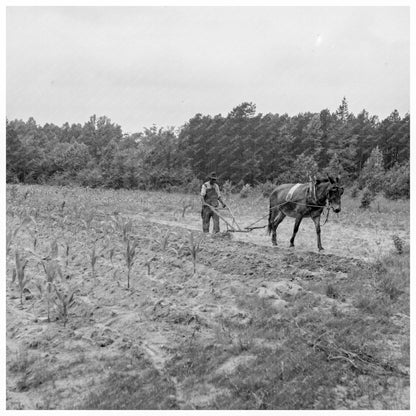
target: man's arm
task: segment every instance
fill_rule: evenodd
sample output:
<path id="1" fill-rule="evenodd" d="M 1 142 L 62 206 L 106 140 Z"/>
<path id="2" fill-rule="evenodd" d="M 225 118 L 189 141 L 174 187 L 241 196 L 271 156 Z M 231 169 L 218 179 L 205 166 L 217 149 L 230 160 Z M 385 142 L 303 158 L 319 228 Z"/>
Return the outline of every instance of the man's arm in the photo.
<path id="1" fill-rule="evenodd" d="M 206 187 L 204 183 L 201 188 L 201 194 L 200 192 L 201 200 L 202 205 L 206 204 L 205 203 Z"/>

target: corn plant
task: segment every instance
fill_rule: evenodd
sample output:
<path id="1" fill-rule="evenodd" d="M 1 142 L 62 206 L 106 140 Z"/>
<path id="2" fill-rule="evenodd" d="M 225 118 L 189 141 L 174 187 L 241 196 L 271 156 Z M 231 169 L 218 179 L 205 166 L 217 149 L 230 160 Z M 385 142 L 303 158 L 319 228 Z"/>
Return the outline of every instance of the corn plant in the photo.
<path id="1" fill-rule="evenodd" d="M 122 217 L 117 215 L 112 215 L 111 218 L 115 228 L 116 229 L 122 232 L 123 236 L 123 241 L 126 243 L 131 233 L 132 229 L 132 223 L 131 219 L 127 220 Z"/>
<path id="2" fill-rule="evenodd" d="M 95 270 L 96 263 L 99 257 L 103 257 L 105 252 L 108 247 L 110 243 L 110 239 L 106 238 L 104 241 L 104 245 L 101 249 L 97 250 L 96 248 L 96 244 L 102 237 L 100 237 L 94 242 L 93 247 L 91 251 L 88 255 L 89 260 L 91 265 L 93 279 L 95 280 L 96 277 Z M 114 247 L 112 250 L 111 257 L 112 257 L 114 250 Z"/>
<path id="3" fill-rule="evenodd" d="M 113 264 L 113 258 L 116 247 L 115 246 L 111 247 L 108 251 L 109 255 L 109 258 L 112 264 Z"/>
<path id="4" fill-rule="evenodd" d="M 48 322 L 50 322 L 50 302 L 52 298 L 52 289 L 55 280 L 57 276 L 60 276 L 62 280 L 62 273 L 59 264 L 56 260 L 50 260 L 48 261 L 42 261 L 42 265 L 44 269 L 46 277 L 46 292 L 47 304 Z"/>
<path id="5" fill-rule="evenodd" d="M 65 293 L 57 289 L 56 285 L 53 285 L 55 291 L 56 297 L 53 299 L 58 311 L 59 316 L 63 323 L 65 328 L 68 318 L 68 312 L 71 306 L 73 306 L 75 302 L 74 298 L 75 290 L 68 293 Z"/>
<path id="6" fill-rule="evenodd" d="M 9 229 L 9 230 L 6 234 L 6 255 L 8 254 L 10 250 L 11 244 L 16 235 L 19 230 L 19 227 L 18 227 L 14 229 L 13 228 Z"/>
<path id="7" fill-rule="evenodd" d="M 190 232 L 189 237 L 188 243 L 188 247 L 185 247 L 189 252 L 190 253 L 193 265 L 193 274 L 195 274 L 196 270 L 197 254 L 202 250 L 200 246 L 202 241 L 203 241 L 203 237 L 202 237 L 196 242 L 194 238 L 193 232 Z"/>
<path id="8" fill-rule="evenodd" d="M 126 222 L 122 223 L 123 241 L 126 242 L 128 241 L 132 230 L 132 222 L 133 221 L 129 220 Z"/>
<path id="9" fill-rule="evenodd" d="M 156 240 L 159 244 L 160 249 L 164 252 L 167 251 L 168 245 L 168 240 L 171 233 L 170 229 L 169 231 L 168 229 L 167 231 L 164 235 L 163 234 L 159 240 Z"/>
<path id="10" fill-rule="evenodd" d="M 20 296 L 20 302 L 22 306 L 23 304 L 23 292 L 27 284 L 30 279 L 27 275 L 25 277 L 25 268 L 28 262 L 28 260 L 23 260 L 25 259 L 21 258 L 18 251 L 16 251 L 15 254 L 15 267 L 13 270 L 12 282 L 13 284 L 17 277 L 18 286 L 19 284 Z"/>
<path id="11" fill-rule="evenodd" d="M 65 261 L 65 265 L 67 269 L 68 267 L 69 261 L 70 245 L 68 240 L 67 239 L 64 243 L 65 257 L 66 257 Z"/>
<path id="12" fill-rule="evenodd" d="M 88 230 L 89 229 L 94 218 L 94 214 L 91 212 L 90 212 L 84 217 L 86 218 L 81 220 L 86 230 Z"/>
<path id="13" fill-rule="evenodd" d="M 148 267 L 147 268 L 147 274 L 150 275 L 151 273 L 151 262 L 155 260 L 156 260 L 156 256 L 152 254 L 148 253 L 150 254 L 147 254 L 144 262 L 144 266 Z M 148 248 L 151 252 L 150 245 L 150 243 Z"/>
<path id="14" fill-rule="evenodd" d="M 91 251 L 88 255 L 90 262 L 92 273 L 92 277 L 95 282 L 95 266 L 99 255 L 97 255 L 95 242 Z"/>
<path id="15" fill-rule="evenodd" d="M 125 257 L 128 270 L 127 277 L 127 287 L 129 290 L 130 286 L 130 278 L 131 270 L 133 266 L 135 259 L 136 254 L 136 249 L 138 246 L 138 241 L 136 240 L 130 241 L 132 240 L 128 239 L 127 238 L 125 251 L 124 255 Z"/>
<path id="16" fill-rule="evenodd" d="M 22 227 L 26 226 L 32 222 L 36 225 L 36 221 L 30 216 L 26 216 L 22 221 L 16 228 L 12 228 L 7 232 L 6 237 L 6 254 L 8 254 L 10 250 L 11 244 L 18 232 Z"/>
<path id="17" fill-rule="evenodd" d="M 28 229 L 29 233 L 33 239 L 33 250 L 35 251 L 37 247 L 38 239 L 37 241 L 37 237 L 31 230 L 29 230 Z"/>

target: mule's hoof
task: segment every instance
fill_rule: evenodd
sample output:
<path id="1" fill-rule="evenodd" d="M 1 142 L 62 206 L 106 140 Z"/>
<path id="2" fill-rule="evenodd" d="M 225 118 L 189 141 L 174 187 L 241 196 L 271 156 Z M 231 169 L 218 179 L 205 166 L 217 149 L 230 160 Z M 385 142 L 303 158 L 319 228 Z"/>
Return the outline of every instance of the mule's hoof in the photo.
<path id="1" fill-rule="evenodd" d="M 272 242 L 272 246 L 277 247 L 277 243 L 276 242 Z"/>
<path id="2" fill-rule="evenodd" d="M 318 248 L 319 252 L 323 251 L 324 249 L 325 248 L 322 247 Z"/>

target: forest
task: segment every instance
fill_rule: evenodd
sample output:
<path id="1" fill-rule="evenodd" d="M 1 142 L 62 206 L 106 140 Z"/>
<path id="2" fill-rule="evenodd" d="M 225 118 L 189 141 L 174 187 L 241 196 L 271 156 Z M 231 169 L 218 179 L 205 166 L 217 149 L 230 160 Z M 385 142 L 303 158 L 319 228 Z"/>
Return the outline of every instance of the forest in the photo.
<path id="1" fill-rule="evenodd" d="M 256 113 L 256 104 L 247 101 L 232 109 L 227 116 L 196 114 L 181 127 L 161 128 L 154 125 L 139 132 L 129 134 L 123 133 L 122 128 L 107 117 L 94 115 L 84 124 L 64 124 L 60 126 L 48 123 L 40 127 L 32 117 L 27 120 L 6 120 L 6 179 L 8 183 L 71 185 L 94 187 L 197 192 L 201 183 L 211 171 L 216 171 L 221 184 L 227 183 L 237 193 L 244 185 L 253 187 L 267 183 L 273 185 L 286 182 L 307 181 L 310 175 L 325 174 L 339 175 L 344 184 L 367 189 L 374 194 L 382 191 L 388 199 L 408 198 L 410 193 L 410 114 L 401 116 L 396 109 L 384 120 L 363 110 L 357 116 L 349 111 L 345 96 L 335 113 L 325 109 L 317 113 L 308 112 L 290 116 L 286 114 Z"/>

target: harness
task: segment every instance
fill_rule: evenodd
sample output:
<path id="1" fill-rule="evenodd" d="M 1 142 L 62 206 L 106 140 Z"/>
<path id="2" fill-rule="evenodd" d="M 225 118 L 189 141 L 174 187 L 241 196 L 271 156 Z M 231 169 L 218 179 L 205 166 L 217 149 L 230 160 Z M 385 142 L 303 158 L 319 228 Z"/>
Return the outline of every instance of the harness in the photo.
<path id="1" fill-rule="evenodd" d="M 286 196 L 285 200 L 289 202 L 292 198 L 295 191 L 300 185 L 301 187 L 301 184 L 299 183 L 297 184 L 296 184 L 292 187 L 291 188 Z"/>

